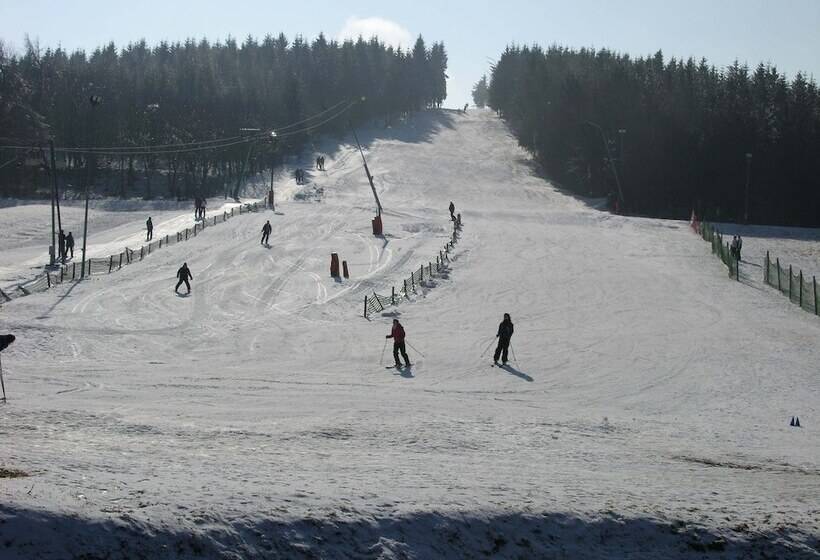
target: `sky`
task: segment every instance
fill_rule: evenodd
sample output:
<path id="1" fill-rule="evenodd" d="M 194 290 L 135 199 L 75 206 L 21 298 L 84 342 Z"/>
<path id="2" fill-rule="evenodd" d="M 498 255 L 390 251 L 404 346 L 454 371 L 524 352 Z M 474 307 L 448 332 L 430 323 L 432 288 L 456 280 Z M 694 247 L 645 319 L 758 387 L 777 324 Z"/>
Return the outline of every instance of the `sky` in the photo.
<path id="1" fill-rule="evenodd" d="M 26 34 L 42 46 L 89 50 L 112 41 L 119 46 L 144 38 L 151 44 L 164 40 L 243 38 L 283 32 L 290 38 L 298 34 L 310 40 L 322 32 L 333 38 L 377 35 L 386 42 L 410 47 L 420 33 L 428 44 L 443 40 L 449 56 L 447 107 L 458 107 L 470 101 L 470 89 L 508 44 L 558 44 L 574 47 L 604 47 L 635 56 L 646 55 L 662 50 L 666 57 L 704 57 L 720 68 L 738 60 L 753 66 L 760 62 L 771 62 L 792 78 L 799 70 L 820 79 L 820 0 L 688 0 L 683 3 L 653 0 L 508 0 L 492 2 L 406 0 L 399 2 L 361 0 L 357 2 L 283 2 L 275 0 L 235 0 L 231 2 L 204 0 L 147 0 L 124 2 L 113 0 L 0 0 L 0 40 L 20 50 Z"/>

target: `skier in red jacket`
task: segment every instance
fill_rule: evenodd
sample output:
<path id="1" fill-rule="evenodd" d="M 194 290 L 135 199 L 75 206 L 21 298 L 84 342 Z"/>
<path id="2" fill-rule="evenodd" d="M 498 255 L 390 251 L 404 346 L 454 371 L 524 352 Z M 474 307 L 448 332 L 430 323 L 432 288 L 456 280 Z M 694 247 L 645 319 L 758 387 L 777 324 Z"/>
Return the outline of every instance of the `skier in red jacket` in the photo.
<path id="1" fill-rule="evenodd" d="M 395 362 L 395 367 L 399 368 L 401 367 L 401 363 L 399 359 L 399 353 L 400 351 L 407 367 L 411 366 L 409 359 L 406 352 L 405 343 L 405 332 L 398 319 L 393 319 L 393 324 L 391 334 L 386 336 L 386 338 L 394 338 L 393 354 Z"/>

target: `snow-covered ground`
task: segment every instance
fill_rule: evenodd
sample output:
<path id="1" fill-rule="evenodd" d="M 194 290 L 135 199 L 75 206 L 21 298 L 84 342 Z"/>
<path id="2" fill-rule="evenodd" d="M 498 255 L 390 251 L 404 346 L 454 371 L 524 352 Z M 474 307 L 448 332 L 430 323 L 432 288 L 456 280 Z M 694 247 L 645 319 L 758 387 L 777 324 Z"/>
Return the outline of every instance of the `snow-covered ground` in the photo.
<path id="1" fill-rule="evenodd" d="M 385 238 L 370 235 L 374 203 L 357 155 L 349 145 L 327 151 L 326 173 L 312 171 L 312 197 L 284 197 L 276 212 L 243 215 L 112 274 L 16 300 L 0 308 L 0 330 L 19 337 L 2 355 L 9 402 L 0 408 L 0 467 L 25 471 L 29 477 L 0 479 L 0 558 L 655 558 L 817 558 L 820 553 L 819 322 L 775 292 L 733 282 L 705 243 L 682 222 L 613 216 L 559 192 L 538 176 L 501 121 L 488 112 L 427 112 L 396 128 L 363 134 L 384 209 Z M 423 294 L 368 321 L 360 316 L 365 293 L 386 293 L 421 264 L 433 260 L 451 232 L 446 206 L 453 199 L 465 225 L 450 272 Z M 399 317 L 407 330 L 413 369 L 397 373 L 379 364 L 392 317 Z M 505 311 L 515 323 L 513 368 L 491 368 L 483 353 Z M 127 242 L 142 235 L 143 211 L 99 229 L 94 246 Z M 192 297 L 174 296 L 174 273 L 187 260 L 194 276 Z M 337 282 L 327 274 L 332 250 L 350 263 L 351 279 Z M 9 224 L 27 220 L 23 207 L 2 209 L 2 236 Z M 270 250 L 258 244 L 265 219 L 275 226 Z M 797 414 L 804 428 L 787 426 Z"/>

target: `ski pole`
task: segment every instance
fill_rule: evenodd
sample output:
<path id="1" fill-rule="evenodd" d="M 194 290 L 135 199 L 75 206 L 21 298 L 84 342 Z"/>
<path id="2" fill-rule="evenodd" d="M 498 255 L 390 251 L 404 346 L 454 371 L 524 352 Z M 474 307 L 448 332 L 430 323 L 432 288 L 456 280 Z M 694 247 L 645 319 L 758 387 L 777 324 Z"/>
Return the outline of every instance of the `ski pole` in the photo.
<path id="1" fill-rule="evenodd" d="M 386 350 L 387 343 L 387 339 L 386 338 L 383 347 L 383 348 L 380 359 L 380 365 L 383 365 L 383 360 L 384 354 Z"/>
<path id="2" fill-rule="evenodd" d="M 2 400 L 4 403 L 7 401 L 6 396 L 3 378 L 2 363 L 1 359 L 0 361 L 0 387 L 2 387 Z"/>
<path id="3" fill-rule="evenodd" d="M 408 345 L 416 352 L 423 357 L 425 357 L 423 353 L 417 349 L 411 344 L 408 341 L 407 344 Z"/>
<path id="4" fill-rule="evenodd" d="M 517 365 L 519 365 L 516 358 L 515 354 L 514 349 L 511 343 L 510 344 L 510 349 L 512 354 L 513 360 L 516 364 Z"/>
<path id="5" fill-rule="evenodd" d="M 485 354 L 489 351 L 495 341 L 494 338 L 490 340 L 490 342 L 483 352 L 481 353 L 480 358 L 483 358 Z"/>

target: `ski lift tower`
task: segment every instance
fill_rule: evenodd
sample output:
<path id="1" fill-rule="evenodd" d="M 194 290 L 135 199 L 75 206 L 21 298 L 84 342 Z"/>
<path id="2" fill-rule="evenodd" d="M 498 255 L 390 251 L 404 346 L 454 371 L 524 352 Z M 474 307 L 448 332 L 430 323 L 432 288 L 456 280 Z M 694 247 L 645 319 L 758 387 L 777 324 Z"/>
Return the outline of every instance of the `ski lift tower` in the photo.
<path id="1" fill-rule="evenodd" d="M 375 188 L 372 175 L 369 170 L 363 151 L 355 130 L 350 124 L 351 129 L 363 162 L 364 169 L 370 185 L 377 207 L 377 216 L 373 218 L 372 225 L 373 235 L 378 236 L 383 235 L 383 227 L 381 215 L 382 213 L 382 207 Z"/>

